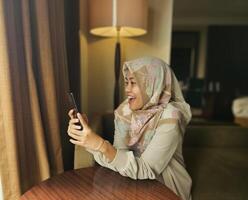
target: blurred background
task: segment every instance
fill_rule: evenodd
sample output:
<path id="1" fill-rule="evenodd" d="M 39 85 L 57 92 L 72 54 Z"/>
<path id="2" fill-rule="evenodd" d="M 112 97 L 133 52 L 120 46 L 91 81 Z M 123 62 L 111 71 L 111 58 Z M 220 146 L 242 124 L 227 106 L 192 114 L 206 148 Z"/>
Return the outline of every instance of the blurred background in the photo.
<path id="1" fill-rule="evenodd" d="M 232 101 L 236 98 L 247 95 L 248 75 L 248 59 L 247 55 L 248 49 L 248 41 L 247 37 L 248 33 L 248 4 L 246 0 L 228 1 L 194 0 L 176 1 L 162 1 L 149 1 L 148 26 L 146 35 L 134 39 L 130 38 L 121 38 L 122 58 L 122 63 L 126 60 L 145 55 L 152 55 L 160 57 L 170 64 L 181 84 L 185 97 L 192 107 L 193 114 L 196 120 L 212 120 L 232 122 L 234 118 L 232 111 Z M 113 100 L 112 102 L 114 77 L 113 75 L 115 38 L 109 39 L 94 36 L 89 33 L 87 27 L 87 8 L 86 1 L 80 0 L 80 36 L 81 80 L 82 82 L 80 91 L 82 95 L 81 102 L 83 111 L 90 115 L 97 112 L 102 113 L 113 110 Z M 123 85 L 119 85 L 122 92 L 120 101 L 124 100 Z M 99 105 L 98 99 L 103 99 Z M 103 88 L 100 91 L 96 88 Z"/>

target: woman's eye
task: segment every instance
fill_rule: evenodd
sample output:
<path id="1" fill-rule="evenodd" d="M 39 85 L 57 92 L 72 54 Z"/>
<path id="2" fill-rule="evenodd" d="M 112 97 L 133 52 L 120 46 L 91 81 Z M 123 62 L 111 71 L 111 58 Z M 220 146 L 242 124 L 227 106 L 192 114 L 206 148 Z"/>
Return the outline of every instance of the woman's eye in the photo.
<path id="1" fill-rule="evenodd" d="M 128 82 L 124 82 L 125 85 L 128 85 Z"/>
<path id="2" fill-rule="evenodd" d="M 137 83 L 135 82 L 131 82 L 132 85 L 135 85 Z"/>

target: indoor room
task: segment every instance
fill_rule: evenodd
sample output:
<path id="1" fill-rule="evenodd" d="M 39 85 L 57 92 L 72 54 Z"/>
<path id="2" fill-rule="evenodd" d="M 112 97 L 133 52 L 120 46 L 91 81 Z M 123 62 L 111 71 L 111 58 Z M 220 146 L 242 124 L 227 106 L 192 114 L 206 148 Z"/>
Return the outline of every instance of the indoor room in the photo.
<path id="1" fill-rule="evenodd" d="M 230 200 L 245 200 L 248 195 L 248 57 L 248 1 L 244 0 L 183 0 L 28 0 L 0 0 L 0 177 L 0 200 L 106 199 Z"/>

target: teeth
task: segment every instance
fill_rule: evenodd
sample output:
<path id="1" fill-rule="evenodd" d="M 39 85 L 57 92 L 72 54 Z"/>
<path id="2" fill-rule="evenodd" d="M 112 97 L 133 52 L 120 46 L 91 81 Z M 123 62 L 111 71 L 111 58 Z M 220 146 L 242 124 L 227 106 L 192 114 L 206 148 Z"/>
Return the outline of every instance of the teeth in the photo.
<path id="1" fill-rule="evenodd" d="M 130 100 L 135 98 L 131 96 L 128 96 L 129 101 Z"/>

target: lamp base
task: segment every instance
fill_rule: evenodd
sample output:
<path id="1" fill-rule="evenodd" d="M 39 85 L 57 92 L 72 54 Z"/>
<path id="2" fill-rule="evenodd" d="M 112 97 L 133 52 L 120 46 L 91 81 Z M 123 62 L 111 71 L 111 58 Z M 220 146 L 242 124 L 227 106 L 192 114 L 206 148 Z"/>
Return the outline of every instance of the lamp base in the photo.
<path id="1" fill-rule="evenodd" d="M 115 80 L 114 97 L 114 109 L 116 109 L 119 105 L 120 94 L 119 87 L 119 83 L 120 69 L 121 59 L 121 55 L 120 42 L 116 42 L 115 53 Z"/>

